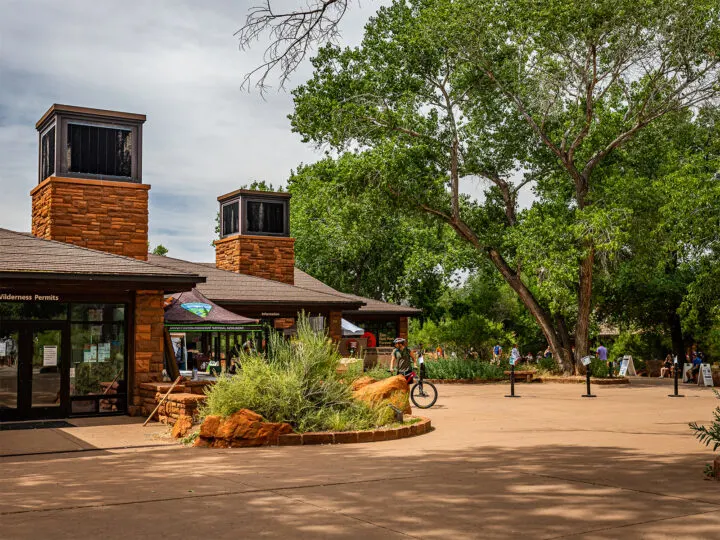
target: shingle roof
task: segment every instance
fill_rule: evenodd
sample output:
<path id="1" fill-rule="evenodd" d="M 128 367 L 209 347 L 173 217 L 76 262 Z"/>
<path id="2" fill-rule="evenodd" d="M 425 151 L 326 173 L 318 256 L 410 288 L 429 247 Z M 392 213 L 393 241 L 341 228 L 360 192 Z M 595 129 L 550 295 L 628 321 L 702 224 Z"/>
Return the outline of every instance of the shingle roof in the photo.
<path id="1" fill-rule="evenodd" d="M 166 280 L 171 282 L 194 283 L 202 280 L 198 274 L 158 266 L 131 258 L 85 248 L 61 242 L 38 238 L 26 233 L 22 233 L 0 228 L 0 274 L 7 276 L 25 277 L 45 275 L 100 277 L 138 279 L 146 278 L 153 281 Z"/>
<path id="2" fill-rule="evenodd" d="M 341 309 L 353 309 L 361 305 L 361 301 L 336 292 L 330 293 L 292 285 L 248 275 L 236 273 L 219 269 L 209 263 L 195 263 L 168 257 L 150 255 L 149 259 L 153 264 L 184 272 L 192 272 L 206 277 L 206 282 L 197 286 L 198 290 L 213 302 L 227 304 L 271 304 L 302 305 L 309 304 L 336 305 Z"/>
<path id="3" fill-rule="evenodd" d="M 412 307 L 399 305 L 350 294 L 342 293 L 336 290 L 319 280 L 300 270 L 296 267 L 294 277 L 296 286 L 327 293 L 342 295 L 352 300 L 363 302 L 365 305 L 356 310 L 346 310 L 347 315 L 351 312 L 359 314 L 386 314 L 409 315 L 419 315 L 422 310 Z"/>

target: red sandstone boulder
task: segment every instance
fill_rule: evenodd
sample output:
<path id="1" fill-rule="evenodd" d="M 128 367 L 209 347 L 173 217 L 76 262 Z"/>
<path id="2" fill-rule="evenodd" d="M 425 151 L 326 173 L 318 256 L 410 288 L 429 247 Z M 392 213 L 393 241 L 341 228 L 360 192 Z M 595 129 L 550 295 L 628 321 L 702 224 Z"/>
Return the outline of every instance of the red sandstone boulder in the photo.
<path id="1" fill-rule="evenodd" d="M 210 439 L 215 438 L 215 434 L 220 425 L 222 418 L 217 415 L 211 415 L 206 417 L 200 427 L 199 436 L 203 438 Z"/>
<path id="2" fill-rule="evenodd" d="M 217 448 L 260 446 L 272 444 L 277 444 L 280 435 L 294 432 L 288 423 L 277 423 L 265 422 L 261 415 L 247 409 L 243 409 L 225 418 L 213 415 L 206 417 L 200 429 L 199 438 L 204 440 L 211 446 Z"/>
<path id="3" fill-rule="evenodd" d="M 374 378 L 367 376 L 363 376 L 352 382 L 351 387 L 354 392 L 371 384 L 377 382 Z"/>
<path id="4" fill-rule="evenodd" d="M 185 437 L 192 427 L 193 425 L 192 417 L 185 415 L 181 415 L 175 423 L 172 429 L 171 436 L 176 439 L 179 439 Z"/>
<path id="5" fill-rule="evenodd" d="M 357 399 L 375 405 L 387 401 L 407 414 L 411 414 L 411 410 L 409 402 L 409 387 L 406 380 L 402 375 L 398 375 L 366 385 L 353 392 L 353 396 Z"/>

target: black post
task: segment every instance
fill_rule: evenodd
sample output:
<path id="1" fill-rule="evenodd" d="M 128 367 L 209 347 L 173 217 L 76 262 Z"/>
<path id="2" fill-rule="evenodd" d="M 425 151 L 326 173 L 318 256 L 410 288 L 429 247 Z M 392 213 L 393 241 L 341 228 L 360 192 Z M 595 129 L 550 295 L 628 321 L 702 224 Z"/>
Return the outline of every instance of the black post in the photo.
<path id="1" fill-rule="evenodd" d="M 586 381 L 587 393 L 581 396 L 588 398 L 593 398 L 597 396 L 592 394 L 591 393 L 591 380 L 590 382 L 591 374 L 591 364 L 586 365 Z"/>
<path id="2" fill-rule="evenodd" d="M 674 362 L 674 393 L 667 396 L 670 397 L 684 397 L 684 395 L 680 395 L 678 392 L 678 385 L 679 377 L 680 365 L 678 362 Z"/>
<path id="3" fill-rule="evenodd" d="M 510 367 L 510 377 L 511 391 L 510 395 L 507 395 L 504 397 L 509 398 L 518 398 L 521 396 L 516 396 L 515 393 L 515 364 L 513 363 Z"/>

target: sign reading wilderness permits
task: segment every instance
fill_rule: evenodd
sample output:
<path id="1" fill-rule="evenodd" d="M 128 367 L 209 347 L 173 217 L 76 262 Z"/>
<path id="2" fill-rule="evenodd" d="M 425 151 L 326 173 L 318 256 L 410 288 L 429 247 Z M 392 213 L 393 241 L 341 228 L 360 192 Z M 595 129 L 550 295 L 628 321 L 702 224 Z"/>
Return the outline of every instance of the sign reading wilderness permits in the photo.
<path id="1" fill-rule="evenodd" d="M 60 297 L 52 294 L 48 295 L 34 294 L 20 294 L 0 293 L 0 301 L 59 301 Z"/>
<path id="2" fill-rule="evenodd" d="M 212 309 L 212 305 L 205 303 L 185 303 L 180 305 L 182 308 L 202 318 L 206 318 L 209 314 Z"/>

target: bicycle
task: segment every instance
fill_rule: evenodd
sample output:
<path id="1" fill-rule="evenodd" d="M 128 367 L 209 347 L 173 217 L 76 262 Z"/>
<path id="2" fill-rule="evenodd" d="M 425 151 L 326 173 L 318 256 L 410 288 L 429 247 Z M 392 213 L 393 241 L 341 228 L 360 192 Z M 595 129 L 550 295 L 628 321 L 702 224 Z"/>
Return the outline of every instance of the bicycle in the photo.
<path id="1" fill-rule="evenodd" d="M 438 397 L 438 393 L 435 385 L 424 380 L 425 371 L 423 355 L 418 358 L 419 370 L 419 376 L 411 368 L 397 373 L 404 376 L 409 385 L 413 384 L 410 389 L 410 398 L 413 404 L 418 408 L 427 409 L 433 406 L 436 402 Z M 418 381 L 412 384 L 417 375 Z"/>

